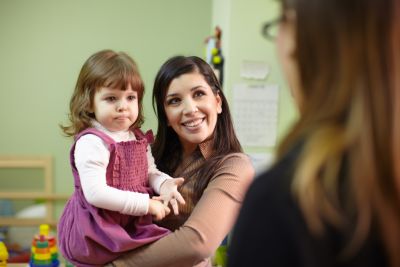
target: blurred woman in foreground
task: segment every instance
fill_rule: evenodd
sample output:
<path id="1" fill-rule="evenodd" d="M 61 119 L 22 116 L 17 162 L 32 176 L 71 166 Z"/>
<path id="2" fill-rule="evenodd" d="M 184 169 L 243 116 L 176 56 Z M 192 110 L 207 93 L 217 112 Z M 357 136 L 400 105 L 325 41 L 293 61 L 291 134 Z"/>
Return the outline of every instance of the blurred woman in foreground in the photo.
<path id="1" fill-rule="evenodd" d="M 299 109 L 300 117 L 278 148 L 278 160 L 273 168 L 256 179 L 248 192 L 235 228 L 229 253 L 229 267 L 242 266 L 400 266 L 400 42 L 400 2 L 396 0 L 282 0 L 282 13 L 280 18 L 264 26 L 266 36 L 274 23 L 278 26 L 277 45 L 280 60 Z"/>

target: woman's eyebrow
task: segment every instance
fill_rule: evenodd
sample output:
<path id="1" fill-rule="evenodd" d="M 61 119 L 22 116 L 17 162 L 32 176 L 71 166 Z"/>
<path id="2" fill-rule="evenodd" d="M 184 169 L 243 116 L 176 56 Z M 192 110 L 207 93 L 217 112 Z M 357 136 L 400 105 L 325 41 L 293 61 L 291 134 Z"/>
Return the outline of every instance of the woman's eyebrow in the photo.
<path id="1" fill-rule="evenodd" d="M 200 88 L 204 88 L 204 86 L 200 85 L 198 85 L 193 87 L 189 90 L 192 91 L 193 91 Z M 166 98 L 169 97 L 173 97 L 179 95 L 179 93 L 169 93 L 171 94 L 167 94 L 166 97 Z"/>
<path id="2" fill-rule="evenodd" d="M 179 94 L 177 93 L 170 93 L 172 94 L 168 94 L 167 93 L 166 98 L 171 97 L 177 96 Z"/>
<path id="3" fill-rule="evenodd" d="M 202 85 L 197 85 L 199 86 L 195 86 L 189 90 L 193 91 L 199 88 L 204 88 L 204 86 Z"/>

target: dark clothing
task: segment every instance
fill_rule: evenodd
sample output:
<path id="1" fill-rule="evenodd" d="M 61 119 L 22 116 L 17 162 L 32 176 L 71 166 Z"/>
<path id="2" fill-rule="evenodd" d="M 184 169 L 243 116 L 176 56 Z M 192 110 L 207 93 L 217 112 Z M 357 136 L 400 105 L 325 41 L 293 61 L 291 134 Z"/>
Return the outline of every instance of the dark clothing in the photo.
<path id="1" fill-rule="evenodd" d="M 388 266 L 383 247 L 376 231 L 372 231 L 359 251 L 351 257 L 344 260 L 339 258 L 339 254 L 351 238 L 350 231 L 346 234 L 332 227 L 326 226 L 325 234 L 319 238 L 312 235 L 309 231 L 299 207 L 296 203 L 291 192 L 294 165 L 299 155 L 300 149 L 296 148 L 272 168 L 255 179 L 246 196 L 236 224 L 228 253 L 228 267 L 265 266 L 290 267 L 327 267 L 340 266 L 353 267 L 358 266 L 367 267 L 372 266 L 381 267 Z"/>

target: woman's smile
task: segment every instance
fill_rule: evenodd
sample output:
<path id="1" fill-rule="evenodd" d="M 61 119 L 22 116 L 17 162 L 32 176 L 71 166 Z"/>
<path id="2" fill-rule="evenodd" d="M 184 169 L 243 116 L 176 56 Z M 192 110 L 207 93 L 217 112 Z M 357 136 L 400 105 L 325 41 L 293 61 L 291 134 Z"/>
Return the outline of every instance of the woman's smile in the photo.
<path id="1" fill-rule="evenodd" d="M 182 125 L 191 129 L 194 128 L 199 128 L 205 119 L 205 117 L 201 118 L 200 118 L 186 121 L 182 123 Z"/>

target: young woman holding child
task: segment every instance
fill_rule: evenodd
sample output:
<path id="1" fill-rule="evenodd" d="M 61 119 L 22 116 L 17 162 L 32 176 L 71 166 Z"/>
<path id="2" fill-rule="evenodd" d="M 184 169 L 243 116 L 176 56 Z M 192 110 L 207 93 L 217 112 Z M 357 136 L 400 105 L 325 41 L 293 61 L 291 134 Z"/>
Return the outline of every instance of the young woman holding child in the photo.
<path id="1" fill-rule="evenodd" d="M 126 254 L 113 262 L 114 266 L 162 267 L 203 266 L 211 266 L 210 258 L 226 236 L 231 231 L 246 191 L 254 176 L 254 170 L 249 159 L 243 152 L 240 144 L 235 134 L 227 101 L 211 67 L 203 60 L 197 57 L 176 56 L 166 61 L 157 74 L 153 90 L 153 100 L 158 118 L 158 130 L 153 149 L 154 158 L 159 169 L 175 177 L 185 177 L 185 182 L 178 188 L 187 205 L 179 205 L 179 216 L 169 215 L 158 224 L 171 230 L 171 233 L 154 242 Z"/>

